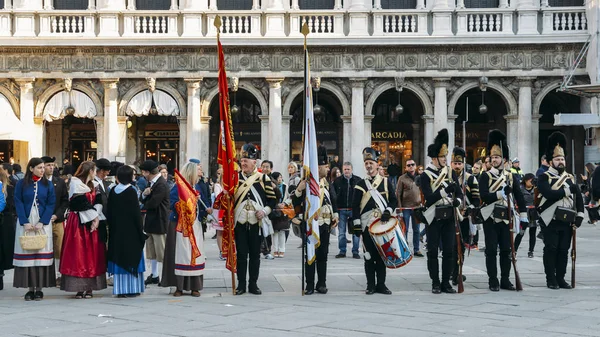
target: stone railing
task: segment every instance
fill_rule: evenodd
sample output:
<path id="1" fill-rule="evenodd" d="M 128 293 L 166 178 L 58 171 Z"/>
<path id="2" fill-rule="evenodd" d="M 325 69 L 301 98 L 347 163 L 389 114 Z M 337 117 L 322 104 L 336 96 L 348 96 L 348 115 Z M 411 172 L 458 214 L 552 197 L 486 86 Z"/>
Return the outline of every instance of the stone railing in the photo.
<path id="1" fill-rule="evenodd" d="M 245 11 L 238 11 L 226 12 L 220 11 L 218 13 L 221 17 L 222 24 L 221 29 L 221 37 L 236 37 L 253 36 L 257 37 L 261 36 L 261 13 L 255 11 L 251 12 Z M 207 36 L 216 36 L 216 28 L 214 25 L 214 21 L 217 13 L 208 14 Z"/>
<path id="2" fill-rule="evenodd" d="M 344 12 L 337 10 L 339 11 L 295 11 L 290 13 L 290 36 L 301 36 L 301 29 L 303 24 L 307 23 L 312 38 L 313 37 L 328 37 L 345 36 L 344 29 Z"/>
<path id="3" fill-rule="evenodd" d="M 544 34 L 559 34 L 580 32 L 587 33 L 587 16 L 584 8 L 576 7 L 561 7 L 559 8 L 547 8 L 543 9 L 542 32 Z"/>
<path id="4" fill-rule="evenodd" d="M 40 31 L 39 36 L 91 36 L 91 37 L 95 36 L 95 17 L 92 13 L 80 14 L 73 14 L 66 11 L 64 12 L 40 13 Z"/>
<path id="5" fill-rule="evenodd" d="M 428 17 L 428 10 L 380 10 L 373 12 L 373 35 L 376 36 L 412 35 L 427 35 Z"/>
<path id="6" fill-rule="evenodd" d="M 134 12 L 127 12 L 124 15 L 124 28 L 123 36 L 179 36 L 177 21 L 178 17 L 177 13 L 164 13 L 153 11 L 144 12 L 136 11 Z"/>
<path id="7" fill-rule="evenodd" d="M 484 9 L 461 9 L 456 11 L 457 19 L 457 35 L 486 34 L 513 34 L 513 21 L 514 9 L 507 8 L 507 9 L 486 8 Z"/>
<path id="8" fill-rule="evenodd" d="M 584 7 L 569 7 L 555 8 L 545 7 L 532 14 L 513 8 L 459 9 L 436 12 L 429 9 L 391 10 L 376 9 L 363 11 L 339 10 L 275 10 L 219 11 L 215 10 L 193 11 L 166 10 L 162 11 L 147 11 L 127 10 L 119 11 L 97 10 L 66 11 L 50 10 L 29 11 L 21 10 L 0 10 L 0 37 L 44 37 L 62 36 L 75 39 L 84 37 L 87 44 L 94 44 L 93 38 L 146 38 L 212 38 L 216 36 L 214 21 L 217 14 L 222 18 L 221 37 L 247 44 L 246 38 L 264 38 L 272 43 L 278 43 L 276 38 L 302 38 L 301 28 L 304 23 L 308 25 L 311 39 L 367 38 L 371 36 L 396 41 L 396 37 L 423 36 L 433 37 L 468 36 L 503 36 L 526 35 L 530 38 L 538 34 L 557 36 L 564 41 L 572 35 L 580 39 L 572 42 L 579 42 L 589 31 Z M 518 18 L 519 24 L 513 26 L 513 18 Z M 29 40 L 33 45 L 37 40 Z"/>

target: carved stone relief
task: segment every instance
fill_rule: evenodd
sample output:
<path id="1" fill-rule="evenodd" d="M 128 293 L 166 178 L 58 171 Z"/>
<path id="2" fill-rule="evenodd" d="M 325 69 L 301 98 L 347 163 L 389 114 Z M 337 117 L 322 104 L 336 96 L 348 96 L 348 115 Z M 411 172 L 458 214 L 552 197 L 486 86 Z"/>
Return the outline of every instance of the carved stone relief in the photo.
<path id="1" fill-rule="evenodd" d="M 291 90 L 300 84 L 304 82 L 302 78 L 285 78 L 285 79 L 282 84 L 282 106 L 286 101 Z"/>
<path id="2" fill-rule="evenodd" d="M 327 77 L 326 82 L 330 82 L 339 87 L 340 89 L 344 94 L 349 102 L 353 101 L 352 100 L 352 90 L 349 79 L 343 78 L 328 78 Z"/>
<path id="3" fill-rule="evenodd" d="M 0 86 L 2 86 L 11 92 L 14 97 L 19 103 L 20 99 L 20 87 L 13 80 L 7 79 L 2 79 L 4 80 L 0 80 Z"/>

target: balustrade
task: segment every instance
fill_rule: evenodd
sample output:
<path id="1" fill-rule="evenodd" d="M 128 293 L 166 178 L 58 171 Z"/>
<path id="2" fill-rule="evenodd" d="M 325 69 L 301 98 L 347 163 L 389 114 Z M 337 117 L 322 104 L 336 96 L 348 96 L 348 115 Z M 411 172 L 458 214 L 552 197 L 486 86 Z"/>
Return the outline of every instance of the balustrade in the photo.
<path id="1" fill-rule="evenodd" d="M 169 14 L 159 14 L 150 11 L 146 13 L 124 14 L 124 36 L 178 36 L 177 25 L 177 15 Z"/>
<path id="2" fill-rule="evenodd" d="M 466 9 L 464 10 L 457 10 L 457 21 L 458 19 L 457 35 L 474 34 L 498 34 L 515 35 L 512 29 L 513 15 L 514 9 Z"/>
<path id="3" fill-rule="evenodd" d="M 373 16 L 374 28 L 373 35 L 381 36 L 410 34 L 427 35 L 427 11 L 421 10 L 404 11 L 399 14 L 397 9 L 392 11 L 374 11 Z"/>
<path id="4" fill-rule="evenodd" d="M 585 9 L 578 7 L 558 7 L 554 8 L 547 8 L 543 9 L 543 21 L 542 34 L 548 34 L 559 33 L 557 34 L 567 33 L 582 32 L 587 33 L 587 18 Z"/>

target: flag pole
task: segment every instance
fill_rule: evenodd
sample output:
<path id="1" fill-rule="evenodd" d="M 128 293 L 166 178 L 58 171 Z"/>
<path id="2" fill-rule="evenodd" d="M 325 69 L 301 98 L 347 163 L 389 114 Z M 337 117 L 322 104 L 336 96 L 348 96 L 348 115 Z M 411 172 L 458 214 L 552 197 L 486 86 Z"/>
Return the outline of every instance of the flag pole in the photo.
<path id="1" fill-rule="evenodd" d="M 230 225 L 228 229 L 229 233 L 228 252 L 228 258 L 232 258 L 231 257 L 233 253 L 234 236 L 233 230 L 233 226 Z M 225 197 L 226 212 L 225 216 L 230 218 L 232 214 L 232 209 L 233 204 L 231 200 L 232 196 L 228 194 L 222 196 Z M 214 21 L 214 26 L 216 27 L 217 33 L 217 39 L 218 45 L 220 42 L 220 32 L 222 24 L 221 17 L 217 14 Z M 236 292 L 236 288 L 235 273 L 233 272 L 233 268 L 230 269 L 231 274 L 232 294 L 234 297 Z M 226 135 L 222 135 L 223 138 Z M 231 219 L 227 220 L 231 222 Z M 222 247 L 219 248 L 222 249 Z"/>
<path id="2" fill-rule="evenodd" d="M 304 218 L 301 222 L 302 230 L 302 262 L 301 285 L 301 296 L 305 295 L 304 289 L 306 268 L 306 261 L 305 261 L 307 253 L 307 235 L 306 230 L 308 221 L 306 211 L 307 211 L 306 202 L 306 197 L 303 206 L 303 211 L 302 213 Z M 306 67 L 308 61 L 307 54 L 307 36 L 309 33 L 309 29 L 306 21 L 302 26 L 301 32 L 304 36 L 304 63 L 305 67 L 304 72 L 304 86 L 303 113 L 304 114 L 303 123 L 304 124 L 306 123 L 306 98 L 308 94 L 306 85 L 307 81 L 310 81 L 308 70 Z M 304 144 L 306 140 L 303 130 L 302 136 L 303 149 L 305 148 Z M 309 182 L 305 174 L 303 178 L 306 184 L 310 183 Z M 306 186 L 305 193 L 308 193 L 308 186 Z M 303 152 L 303 159 L 307 154 Z M 306 126 L 306 125 L 302 125 L 304 131 Z"/>

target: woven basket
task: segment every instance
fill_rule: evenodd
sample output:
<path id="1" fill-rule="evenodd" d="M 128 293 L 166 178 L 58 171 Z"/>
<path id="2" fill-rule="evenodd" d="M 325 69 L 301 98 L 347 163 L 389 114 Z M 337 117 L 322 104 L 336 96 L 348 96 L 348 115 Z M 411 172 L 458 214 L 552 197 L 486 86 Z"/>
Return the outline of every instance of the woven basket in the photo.
<path id="1" fill-rule="evenodd" d="M 19 238 L 20 243 L 23 250 L 40 250 L 44 248 L 47 244 L 48 236 L 42 231 L 37 231 L 32 235 L 28 235 L 28 232 L 26 232 L 21 236 Z"/>

